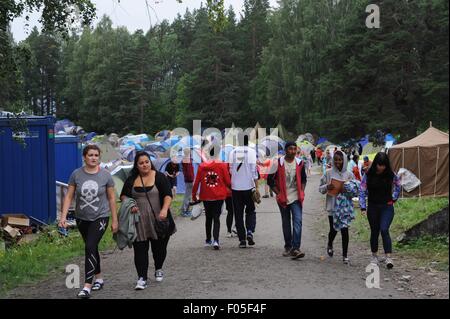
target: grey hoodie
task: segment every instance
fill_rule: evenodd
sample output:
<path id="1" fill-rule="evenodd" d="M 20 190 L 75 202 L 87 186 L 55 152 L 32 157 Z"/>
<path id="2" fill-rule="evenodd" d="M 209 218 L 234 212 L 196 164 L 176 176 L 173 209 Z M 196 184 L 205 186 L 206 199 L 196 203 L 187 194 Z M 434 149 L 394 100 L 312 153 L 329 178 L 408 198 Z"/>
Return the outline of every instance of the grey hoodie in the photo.
<path id="1" fill-rule="evenodd" d="M 332 178 L 341 180 L 348 181 L 355 179 L 353 173 L 347 171 L 347 157 L 345 153 L 343 153 L 344 155 L 342 170 L 338 170 L 334 165 L 334 161 L 332 158 L 331 165 L 332 167 L 326 171 L 325 175 L 323 175 L 321 179 L 319 188 L 319 192 L 323 194 L 327 194 L 326 197 L 326 209 L 329 216 L 332 216 L 332 212 L 334 208 L 336 200 L 336 197 L 328 195 L 327 185 L 330 184 Z"/>
<path id="2" fill-rule="evenodd" d="M 127 246 L 131 249 L 133 242 L 137 239 L 136 225 L 140 217 L 140 213 L 131 213 L 132 208 L 137 205 L 135 200 L 131 198 L 126 198 L 122 203 L 118 214 L 119 220 L 119 228 L 117 233 L 113 235 L 113 239 L 116 241 L 118 249 L 123 250 Z"/>

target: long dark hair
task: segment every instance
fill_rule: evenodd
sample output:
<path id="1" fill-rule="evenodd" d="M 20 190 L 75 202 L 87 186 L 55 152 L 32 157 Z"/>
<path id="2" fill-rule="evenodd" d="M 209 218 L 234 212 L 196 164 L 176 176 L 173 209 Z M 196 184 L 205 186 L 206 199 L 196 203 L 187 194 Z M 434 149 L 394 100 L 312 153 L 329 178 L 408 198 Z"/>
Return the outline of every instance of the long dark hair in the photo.
<path id="1" fill-rule="evenodd" d="M 135 156 L 134 160 L 134 164 L 130 174 L 134 179 L 138 177 L 139 175 L 138 162 L 140 158 L 140 157 L 145 156 L 149 159 L 151 166 L 151 170 L 157 171 L 156 170 L 156 169 L 152 162 L 149 154 L 144 151 L 138 151 Z"/>
<path id="2" fill-rule="evenodd" d="M 376 154 L 376 155 L 367 174 L 367 177 L 369 181 L 372 177 L 377 175 L 377 165 L 381 165 L 386 167 L 384 171 L 380 176 L 383 180 L 387 180 L 388 182 L 392 182 L 394 178 L 395 174 L 392 169 L 390 163 L 390 161 L 388 155 L 384 152 L 380 152 Z"/>

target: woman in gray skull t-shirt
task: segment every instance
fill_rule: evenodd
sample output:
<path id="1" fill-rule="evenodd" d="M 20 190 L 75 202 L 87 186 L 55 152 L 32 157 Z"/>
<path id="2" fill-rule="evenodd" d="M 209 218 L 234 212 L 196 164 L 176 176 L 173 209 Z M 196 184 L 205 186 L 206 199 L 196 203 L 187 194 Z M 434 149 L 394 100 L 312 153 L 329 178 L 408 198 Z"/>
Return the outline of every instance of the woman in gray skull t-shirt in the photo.
<path id="1" fill-rule="evenodd" d="M 66 220 L 70 204 L 76 192 L 76 207 L 75 214 L 77 225 L 85 243 L 85 283 L 84 287 L 78 294 L 78 298 L 89 298 L 91 290 L 99 290 L 103 288 L 103 281 L 100 266 L 100 257 L 98 249 L 98 245 L 106 230 L 111 212 L 112 222 L 111 228 L 113 233 L 117 232 L 118 228 L 118 223 L 115 199 L 114 182 L 109 172 L 99 167 L 100 149 L 95 145 L 88 145 L 83 149 L 84 166 L 75 170 L 70 177 L 69 182 L 69 188 L 65 198 L 61 215 L 59 226 L 66 228 L 67 226 Z"/>

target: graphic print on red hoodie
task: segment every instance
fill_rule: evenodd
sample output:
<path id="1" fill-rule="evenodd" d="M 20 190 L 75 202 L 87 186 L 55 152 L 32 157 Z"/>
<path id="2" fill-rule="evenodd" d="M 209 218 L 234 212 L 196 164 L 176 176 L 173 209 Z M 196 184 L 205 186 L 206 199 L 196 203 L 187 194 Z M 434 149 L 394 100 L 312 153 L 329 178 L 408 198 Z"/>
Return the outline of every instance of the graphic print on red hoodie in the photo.
<path id="1" fill-rule="evenodd" d="M 198 190 L 200 186 L 200 197 L 199 195 L 201 201 L 210 201 L 223 200 L 227 198 L 227 191 L 231 184 L 231 179 L 227 168 L 227 164 L 222 162 L 216 161 L 212 161 L 210 162 L 203 162 L 199 167 L 195 181 L 193 187 L 192 193 L 192 197 L 194 200 Z"/>

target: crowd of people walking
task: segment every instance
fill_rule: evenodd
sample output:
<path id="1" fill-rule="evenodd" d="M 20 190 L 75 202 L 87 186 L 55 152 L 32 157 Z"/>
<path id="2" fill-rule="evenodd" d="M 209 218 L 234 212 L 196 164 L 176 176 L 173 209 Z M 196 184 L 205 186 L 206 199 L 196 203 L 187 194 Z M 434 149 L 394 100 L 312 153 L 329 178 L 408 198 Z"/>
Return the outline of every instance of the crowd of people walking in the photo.
<path id="1" fill-rule="evenodd" d="M 85 285 L 78 294 L 78 298 L 90 298 L 91 292 L 104 288 L 98 246 L 111 218 L 111 230 L 119 248 L 123 249 L 127 246 L 134 249 L 134 262 L 137 275 L 136 290 L 143 290 L 148 286 L 149 253 L 151 248 L 154 265 L 154 277 L 156 282 L 162 282 L 164 278 L 163 267 L 167 254 L 170 237 L 178 230 L 170 208 L 176 192 L 178 174 L 184 173 L 185 191 L 180 216 L 190 217 L 193 204 L 202 203 L 205 213 L 205 239 L 204 246 L 216 250 L 221 250 L 220 229 L 220 217 L 223 210 L 227 210 L 226 223 L 227 238 L 237 237 L 236 247 L 243 248 L 256 245 L 255 237 L 257 221 L 255 202 L 259 201 L 259 185 L 264 185 L 264 198 L 275 197 L 280 213 L 280 223 L 284 241 L 282 256 L 297 259 L 306 257 L 302 245 L 303 209 L 305 198 L 305 191 L 312 165 L 316 162 L 322 174 L 318 191 L 325 196 L 325 210 L 328 216 L 329 231 L 325 249 L 330 258 L 334 256 L 334 239 L 340 231 L 342 239 L 342 262 L 349 265 L 349 227 L 355 218 L 354 199 L 358 197 L 361 213 L 366 216 L 370 225 L 370 248 L 372 253 L 371 262 L 377 264 L 383 259 L 389 269 L 393 267 L 392 246 L 389 229 L 394 217 L 394 205 L 400 193 L 399 179 L 392 170 L 386 153 L 378 153 L 372 163 L 365 157 L 362 165 L 358 165 L 359 159 L 356 155 L 348 162 L 348 155 L 339 149 L 311 152 L 307 161 L 299 155 L 297 143 L 288 141 L 276 159 L 260 159 L 255 150 L 248 146 L 248 137 L 244 136 L 243 143 L 231 151 L 227 162 L 220 161 L 220 153 L 214 145 L 205 154 L 203 162 L 195 169 L 189 149 L 185 149 L 181 163 L 171 161 L 163 172 L 157 171 L 147 152 L 138 152 L 135 157 L 133 168 L 120 193 L 121 209 L 117 212 L 113 180 L 109 172 L 99 167 L 101 150 L 95 145 L 87 145 L 83 151 L 84 166 L 74 171 L 69 179 L 69 188 L 63 204 L 59 227 L 67 227 L 68 208 L 75 197 L 76 203 L 75 218 L 85 245 Z M 378 257 L 378 238 L 381 233 L 385 257 Z"/>

